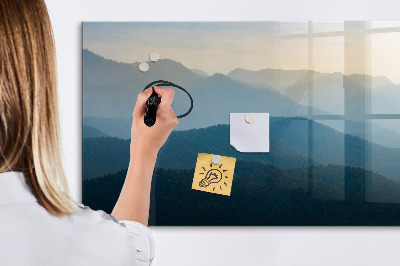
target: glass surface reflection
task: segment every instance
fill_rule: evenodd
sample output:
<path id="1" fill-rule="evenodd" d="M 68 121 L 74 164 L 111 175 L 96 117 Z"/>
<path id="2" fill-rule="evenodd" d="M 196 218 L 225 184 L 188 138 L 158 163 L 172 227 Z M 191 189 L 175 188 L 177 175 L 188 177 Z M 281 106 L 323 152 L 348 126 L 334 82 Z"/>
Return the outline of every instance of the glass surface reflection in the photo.
<path id="1" fill-rule="evenodd" d="M 194 108 L 190 116 L 181 120 L 160 152 L 153 178 L 150 225 L 400 225 L 400 67 L 400 31 L 399 22 L 293 22 L 197 23 L 133 23 L 119 24 L 84 23 L 83 79 L 83 124 L 87 131 L 96 129 L 106 133 L 107 137 L 84 135 L 83 148 L 84 203 L 110 211 L 124 177 L 124 167 L 129 163 L 129 136 L 132 102 L 142 87 L 154 80 L 165 79 L 180 85 L 189 90 L 194 99 Z M 229 113 L 270 112 L 270 153 L 240 153 L 229 145 Z M 237 158 L 230 198 L 190 190 L 198 152 Z M 149 47 L 160 53 L 161 59 L 151 65 L 145 75 L 134 73 L 135 63 L 119 63 L 125 51 L 143 52 L 143 47 Z M 186 96 L 177 91 L 173 105 L 176 114 L 188 109 Z M 102 51 L 117 61 L 107 60 L 91 51 L 98 51 Z M 166 41 L 155 45 L 152 41 L 155 36 Z M 91 160 L 95 155 L 101 163 Z"/>

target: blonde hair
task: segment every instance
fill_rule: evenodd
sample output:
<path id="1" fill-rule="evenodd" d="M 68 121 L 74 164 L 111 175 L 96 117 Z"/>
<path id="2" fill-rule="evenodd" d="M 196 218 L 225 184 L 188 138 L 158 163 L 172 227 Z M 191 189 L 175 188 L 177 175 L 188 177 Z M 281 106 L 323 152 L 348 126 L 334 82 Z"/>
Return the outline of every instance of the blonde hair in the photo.
<path id="1" fill-rule="evenodd" d="M 60 216 L 73 214 L 76 208 L 76 204 L 70 196 L 62 164 L 62 155 L 59 126 L 55 48 L 51 24 L 44 0 L 0 0 L 0 172 L 13 171 L 20 171 L 24 173 L 26 181 L 39 202 L 51 215 Z"/>

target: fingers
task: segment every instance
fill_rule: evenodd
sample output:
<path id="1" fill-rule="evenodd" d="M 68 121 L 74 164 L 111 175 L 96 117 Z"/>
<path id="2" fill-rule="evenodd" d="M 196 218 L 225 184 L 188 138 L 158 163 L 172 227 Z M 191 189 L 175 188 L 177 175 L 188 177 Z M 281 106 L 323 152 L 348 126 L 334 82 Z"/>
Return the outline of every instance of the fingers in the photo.
<path id="1" fill-rule="evenodd" d="M 137 99 L 135 107 L 133 113 L 134 116 L 144 116 L 145 108 L 147 99 L 149 98 L 152 93 L 152 88 L 149 88 L 139 93 Z"/>
<path id="2" fill-rule="evenodd" d="M 161 96 L 165 93 L 166 89 L 158 87 L 154 87 L 155 92 L 160 95 L 161 95 Z"/>
<path id="3" fill-rule="evenodd" d="M 155 92 L 161 96 L 162 96 L 161 101 L 167 104 L 171 105 L 172 102 L 174 97 L 174 90 L 170 88 L 166 88 L 154 87 Z"/>
<path id="4" fill-rule="evenodd" d="M 162 117 L 162 119 L 166 119 L 171 125 L 176 126 L 178 123 L 178 119 L 175 114 L 171 107 L 172 102 L 174 98 L 174 90 L 170 88 L 164 88 L 154 87 L 155 92 L 161 96 L 161 102 L 159 105 L 157 112 L 157 116 Z M 146 102 L 152 93 L 152 88 L 149 88 L 144 91 L 138 94 L 137 101 L 133 112 L 133 116 L 139 118 L 144 116 L 146 106 Z"/>
<path id="5" fill-rule="evenodd" d="M 173 89 L 169 88 L 165 88 L 167 89 L 160 89 L 163 90 L 163 94 L 161 94 L 161 101 L 160 106 L 163 105 L 165 109 L 165 107 L 170 107 L 172 103 L 174 96 L 175 93 Z"/>

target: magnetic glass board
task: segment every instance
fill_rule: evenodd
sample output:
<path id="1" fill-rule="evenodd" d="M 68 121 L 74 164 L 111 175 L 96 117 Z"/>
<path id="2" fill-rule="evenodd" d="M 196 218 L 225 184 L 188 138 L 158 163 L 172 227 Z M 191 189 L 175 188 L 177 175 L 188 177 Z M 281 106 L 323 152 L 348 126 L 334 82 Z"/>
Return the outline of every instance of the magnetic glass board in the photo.
<path id="1" fill-rule="evenodd" d="M 124 23 L 83 22 L 83 203 L 94 209 L 102 209 L 110 213 L 119 195 L 128 168 L 131 119 L 137 94 L 150 82 L 161 79 L 173 82 L 187 89 L 194 98 L 193 112 L 181 120 L 159 153 L 153 177 L 149 225 L 244 225 L 400 225 L 400 95 L 400 22 L 336 22 L 133 22 Z M 243 153 L 230 146 L 229 113 L 269 113 L 270 151 L 265 153 Z M 198 153 L 215 154 L 237 158 L 230 197 L 191 189 Z M 173 106 L 176 114 L 184 113 L 190 106 L 185 94 L 177 89 Z M 156 62 L 151 62 L 148 55 L 153 52 L 159 53 L 160 59 Z M 146 73 L 139 70 L 139 63 L 148 62 L 149 69 Z"/>

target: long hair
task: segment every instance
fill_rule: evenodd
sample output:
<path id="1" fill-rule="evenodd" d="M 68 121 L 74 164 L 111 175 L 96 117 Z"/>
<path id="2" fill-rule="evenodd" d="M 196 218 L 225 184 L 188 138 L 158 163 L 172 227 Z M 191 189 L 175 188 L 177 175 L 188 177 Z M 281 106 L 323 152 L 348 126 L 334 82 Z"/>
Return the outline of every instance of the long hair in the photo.
<path id="1" fill-rule="evenodd" d="M 61 216 L 73 214 L 76 208 L 76 204 L 70 195 L 62 164 L 62 154 L 60 136 L 58 106 L 55 46 L 51 24 L 44 0 L 0 0 L 0 172 L 19 171 L 23 172 L 27 183 L 40 204 L 52 215 Z"/>

